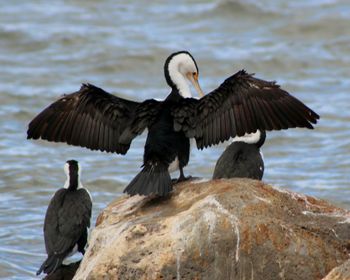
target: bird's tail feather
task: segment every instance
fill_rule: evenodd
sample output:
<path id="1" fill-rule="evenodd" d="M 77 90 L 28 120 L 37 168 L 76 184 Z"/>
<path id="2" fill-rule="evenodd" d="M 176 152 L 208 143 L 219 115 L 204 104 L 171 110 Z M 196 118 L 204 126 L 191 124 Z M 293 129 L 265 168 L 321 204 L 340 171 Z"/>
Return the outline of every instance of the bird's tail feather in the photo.
<path id="1" fill-rule="evenodd" d="M 155 194 L 160 196 L 164 196 L 168 194 L 172 189 L 172 184 L 170 175 L 168 169 L 168 165 L 160 163 L 155 164 L 146 164 L 142 170 L 129 184 L 124 191 L 130 195 L 135 195 L 137 194 L 142 195 L 146 195 Z"/>
<path id="2" fill-rule="evenodd" d="M 53 273 L 57 268 L 61 266 L 63 260 L 64 259 L 59 256 L 55 255 L 50 255 L 41 266 L 39 270 L 37 271 L 36 275 L 40 275 L 42 271 L 43 273 L 49 274 Z"/>

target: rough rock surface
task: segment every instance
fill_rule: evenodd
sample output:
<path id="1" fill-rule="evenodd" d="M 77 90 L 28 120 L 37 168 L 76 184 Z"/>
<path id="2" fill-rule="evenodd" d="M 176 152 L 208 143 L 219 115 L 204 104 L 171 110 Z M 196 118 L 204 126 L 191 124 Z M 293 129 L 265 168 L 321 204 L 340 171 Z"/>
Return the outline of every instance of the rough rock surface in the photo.
<path id="1" fill-rule="evenodd" d="M 341 265 L 333 269 L 323 280 L 349 280 L 350 278 L 350 260 L 347 261 Z"/>
<path id="2" fill-rule="evenodd" d="M 350 248 L 350 212 L 333 206 L 322 200 L 275 188 L 258 181 L 247 179 L 222 180 L 187 182 L 177 185 L 171 196 L 165 199 L 153 199 L 137 196 L 129 198 L 124 196 L 111 203 L 98 217 L 96 227 L 92 232 L 89 247 L 74 279 L 299 279 L 321 279 L 335 267 L 342 264 L 349 258 Z"/>

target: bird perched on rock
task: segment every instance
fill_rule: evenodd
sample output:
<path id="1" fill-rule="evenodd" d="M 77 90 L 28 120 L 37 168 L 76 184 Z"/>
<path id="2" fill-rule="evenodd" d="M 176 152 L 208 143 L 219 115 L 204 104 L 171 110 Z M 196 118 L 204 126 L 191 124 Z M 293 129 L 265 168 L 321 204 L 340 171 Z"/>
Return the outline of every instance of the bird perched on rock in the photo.
<path id="1" fill-rule="evenodd" d="M 185 180 L 183 169 L 189 162 L 190 150 L 190 138 L 195 138 L 198 149 L 202 149 L 229 139 L 229 138 L 255 132 L 259 130 L 277 130 L 295 127 L 313 128 L 319 116 L 300 101 L 281 88 L 276 83 L 255 78 L 243 70 L 229 77 L 216 89 L 204 96 L 198 82 L 199 70 L 193 57 L 188 51 L 181 51 L 172 54 L 165 60 L 164 71 L 165 78 L 172 92 L 162 101 L 151 99 L 141 102 L 131 101 L 111 94 L 90 84 L 84 84 L 77 92 L 65 95 L 47 107 L 30 122 L 27 134 L 28 139 L 41 139 L 85 147 L 90 149 L 123 154 L 127 152 L 133 139 L 147 128 L 148 133 L 144 151 L 142 170 L 129 184 L 124 191 L 131 195 L 146 195 L 153 194 L 164 196 L 173 189 L 169 171 L 179 169 L 180 173 L 178 181 Z M 198 99 L 192 98 L 189 82 L 191 82 L 202 98 Z"/>
<path id="2" fill-rule="evenodd" d="M 245 135 L 240 137 L 236 137 L 232 139 L 232 143 L 227 147 L 218 160 L 215 167 L 213 175 L 213 179 L 228 178 L 248 178 L 260 180 L 262 179 L 264 171 L 264 166 L 263 157 L 260 148 L 264 144 L 266 136 L 265 131 L 258 130 L 254 133 Z"/>
<path id="3" fill-rule="evenodd" d="M 85 254 L 85 247 L 87 243 L 88 231 L 90 224 L 92 205 L 91 197 L 88 191 L 84 189 L 80 181 L 80 174 L 81 170 L 77 161 L 73 160 L 68 160 L 64 166 L 64 170 L 67 176 L 67 180 L 64 186 L 55 193 L 50 202 L 46 213 L 44 225 L 44 235 L 46 251 L 48 256 L 37 272 L 38 276 L 42 271 L 47 274 L 53 274 L 62 264 L 63 260 L 78 251 Z"/>

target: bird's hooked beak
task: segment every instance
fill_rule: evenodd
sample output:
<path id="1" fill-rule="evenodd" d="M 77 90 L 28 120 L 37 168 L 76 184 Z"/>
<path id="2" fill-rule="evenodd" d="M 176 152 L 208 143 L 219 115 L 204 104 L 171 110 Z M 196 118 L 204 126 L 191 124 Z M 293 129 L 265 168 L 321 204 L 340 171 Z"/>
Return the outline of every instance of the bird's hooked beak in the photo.
<path id="1" fill-rule="evenodd" d="M 186 74 L 187 77 L 190 82 L 191 82 L 201 98 L 202 96 L 203 98 L 204 94 L 199 84 L 198 79 L 198 73 L 194 73 L 190 72 Z"/>

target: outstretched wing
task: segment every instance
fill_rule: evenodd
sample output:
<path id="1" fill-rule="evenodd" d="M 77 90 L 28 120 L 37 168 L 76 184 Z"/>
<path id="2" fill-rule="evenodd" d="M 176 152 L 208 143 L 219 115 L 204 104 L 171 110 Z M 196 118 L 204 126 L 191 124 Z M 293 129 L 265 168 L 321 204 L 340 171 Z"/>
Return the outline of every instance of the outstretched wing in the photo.
<path id="1" fill-rule="evenodd" d="M 71 145 L 79 146 L 88 148 L 92 150 L 98 150 L 123 154 L 127 152 L 133 138 L 128 136 L 128 141 L 119 141 L 120 137 L 125 129 L 131 125 L 137 113 L 148 108 L 150 104 L 141 103 L 128 100 L 115 96 L 97 87 L 90 84 L 83 84 L 79 91 L 64 96 L 60 98 L 45 109 L 30 122 L 27 134 L 27 139 L 37 139 L 41 138 L 53 142 L 64 142 Z M 146 119 L 137 128 L 133 129 L 133 137 L 141 133 L 152 119 Z"/>
<path id="2" fill-rule="evenodd" d="M 258 129 L 263 130 L 278 130 L 297 127 L 313 128 L 312 124 L 316 124 L 317 120 L 319 116 L 300 101 L 281 88 L 276 83 L 255 78 L 251 75 L 242 70 L 227 79 L 216 89 L 199 100 L 193 99 L 184 99 L 181 104 L 173 110 L 174 124 L 175 131 L 184 131 L 187 137 L 196 139 L 198 149 L 210 146 L 229 139 L 236 136 L 242 136 L 246 133 L 250 133 L 254 132 Z"/>

